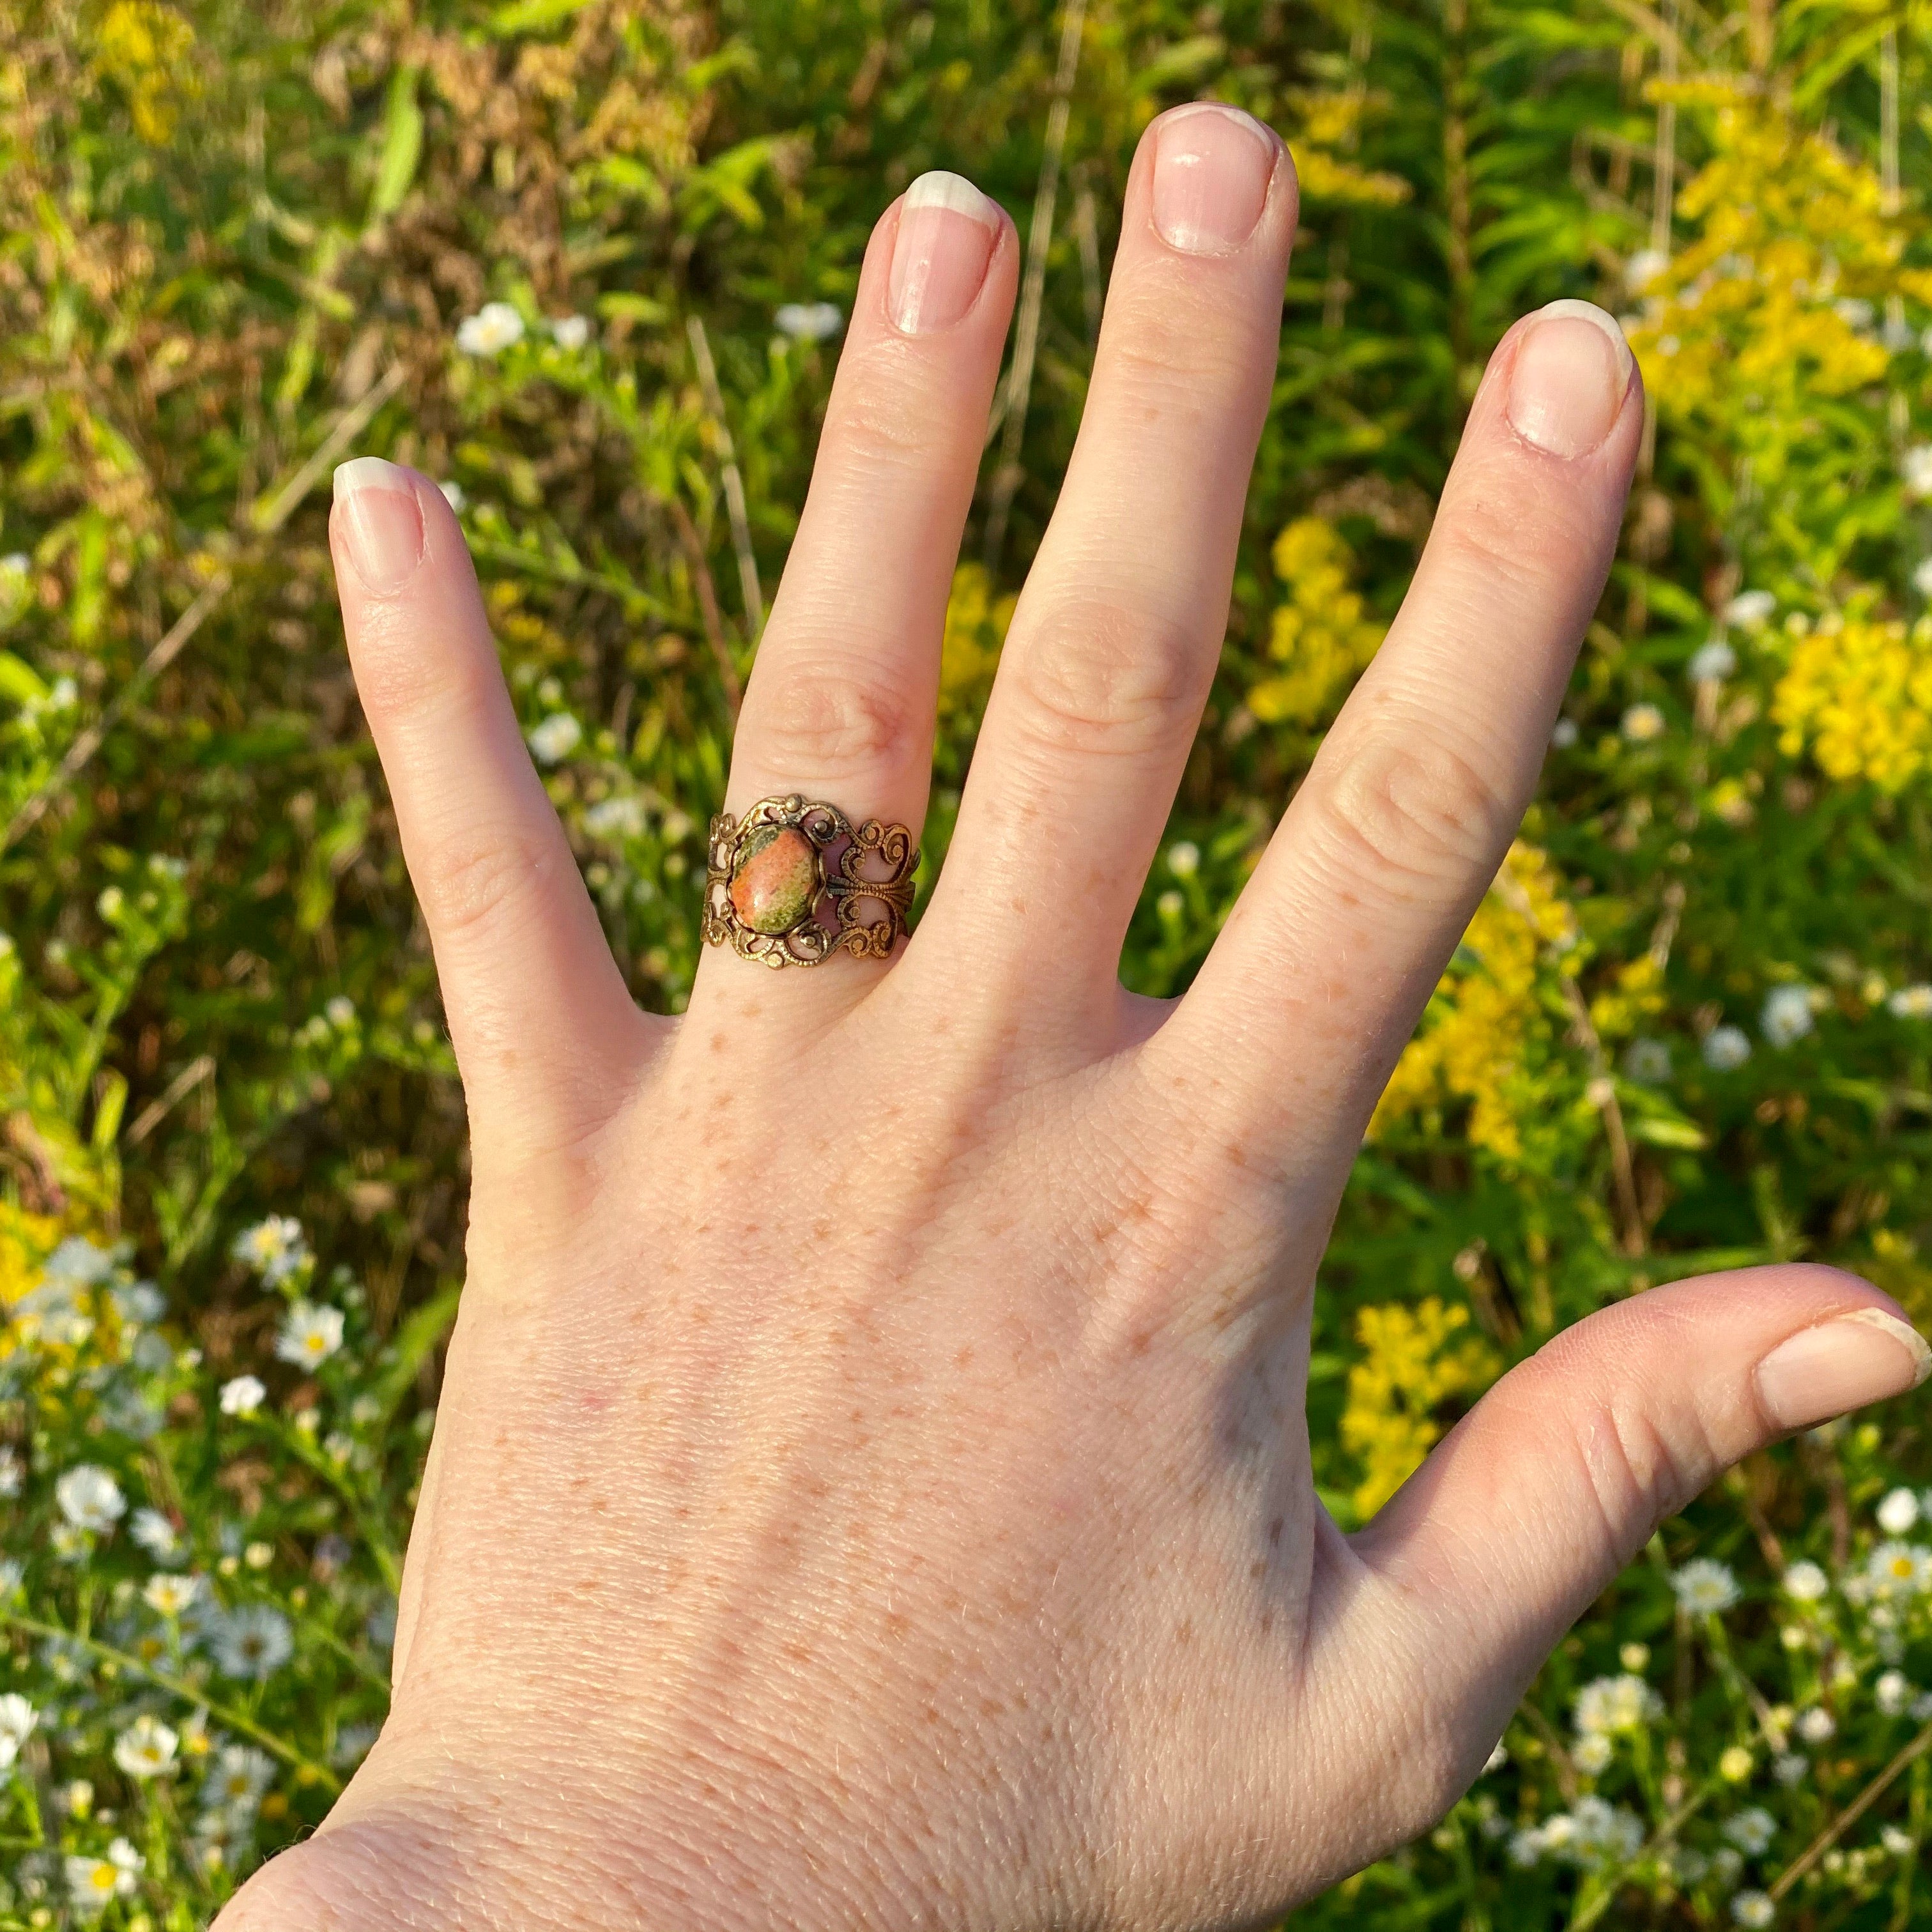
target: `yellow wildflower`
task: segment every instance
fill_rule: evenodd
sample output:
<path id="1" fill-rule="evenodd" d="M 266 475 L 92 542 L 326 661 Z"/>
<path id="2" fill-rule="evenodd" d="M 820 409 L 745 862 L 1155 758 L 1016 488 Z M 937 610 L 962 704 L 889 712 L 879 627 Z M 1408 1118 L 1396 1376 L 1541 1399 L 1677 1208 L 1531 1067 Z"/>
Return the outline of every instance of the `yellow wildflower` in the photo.
<path id="1" fill-rule="evenodd" d="M 135 129 L 142 140 L 155 145 L 167 141 L 173 131 L 178 100 L 199 92 L 199 79 L 188 58 L 196 38 L 189 20 L 160 0 L 116 0 L 104 18 L 95 38 L 93 62 L 96 71 L 116 82 L 127 97 Z"/>
<path id="2" fill-rule="evenodd" d="M 1407 200 L 1410 184 L 1398 175 L 1364 169 L 1334 151 L 1352 149 L 1358 144 L 1362 123 L 1370 110 L 1386 108 L 1388 97 L 1359 88 L 1333 92 L 1298 91 L 1289 94 L 1287 104 L 1296 112 L 1300 124 L 1290 141 L 1304 202 L 1325 201 L 1378 206 L 1393 206 Z"/>
<path id="3" fill-rule="evenodd" d="M 1273 615 L 1269 655 L 1288 668 L 1256 684 L 1248 694 L 1249 707 L 1263 722 L 1312 725 L 1332 710 L 1380 645 L 1388 628 L 1366 618 L 1362 595 L 1351 587 L 1355 560 L 1334 526 L 1319 518 L 1304 518 L 1288 525 L 1274 544 L 1272 562 L 1288 596 Z"/>
<path id="4" fill-rule="evenodd" d="M 1581 958 L 1574 916 L 1546 857 L 1519 842 L 1505 860 L 1508 887 L 1492 890 L 1473 918 L 1459 952 L 1432 999 L 1422 1029 L 1406 1049 L 1370 1125 L 1372 1138 L 1397 1119 L 1457 1100 L 1470 1105 L 1466 1138 L 1506 1161 L 1520 1158 L 1522 1150 L 1520 1118 L 1530 1096 L 1525 1086 L 1532 1038 L 1545 1047 L 1553 1045 L 1556 1029 L 1538 1001 L 1538 953 L 1545 945 L 1556 947 L 1576 962 Z"/>
<path id="5" fill-rule="evenodd" d="M 1599 1036 L 1606 1040 L 1620 1040 L 1634 1032 L 1643 1020 L 1662 1011 L 1666 1004 L 1663 989 L 1664 969 L 1647 952 L 1617 968 L 1611 987 L 1591 1000 L 1589 1009 L 1592 1022 Z"/>
<path id="6" fill-rule="evenodd" d="M 1357 1316 L 1356 1336 L 1364 1356 L 1348 1372 L 1347 1402 L 1340 1426 L 1342 1444 L 1362 1462 L 1363 1475 L 1351 1498 L 1360 1517 L 1372 1516 L 1414 1471 L 1442 1431 L 1436 1413 L 1445 1402 L 1480 1391 L 1494 1379 L 1502 1365 L 1494 1351 L 1475 1334 L 1456 1339 L 1471 1319 L 1467 1310 L 1432 1296 L 1414 1305 L 1399 1303 L 1364 1307 Z"/>
<path id="7" fill-rule="evenodd" d="M 1718 78 L 1658 88 L 1656 98 L 1709 111 L 1713 154 L 1679 196 L 1678 214 L 1701 226 L 1696 238 L 1643 288 L 1646 318 L 1630 337 L 1650 392 L 1665 412 L 1732 418 L 1760 432 L 1808 421 L 1817 398 L 1842 396 L 1882 377 L 1889 358 L 1871 330 L 1876 314 L 1894 295 L 1928 299 L 1932 274 L 1901 266 L 1910 233 L 1905 217 L 1888 213 L 1877 172 L 1841 150 L 1826 134 L 1797 120 L 1790 104 L 1739 82 Z"/>
<path id="8" fill-rule="evenodd" d="M 1932 764 L 1932 620 L 1922 616 L 1909 631 L 1904 623 L 1853 617 L 1835 631 L 1815 630 L 1798 640 L 1772 697 L 1772 718 L 1782 728 L 1779 748 L 1789 757 L 1808 748 L 1822 771 L 1839 782 L 1868 781 L 1888 793 L 1898 793 Z"/>
<path id="9" fill-rule="evenodd" d="M 942 722 L 975 722 L 987 698 L 1016 601 L 1011 595 L 994 598 L 987 571 L 977 563 L 964 563 L 956 570 L 945 617 L 940 672 L 940 713 Z"/>

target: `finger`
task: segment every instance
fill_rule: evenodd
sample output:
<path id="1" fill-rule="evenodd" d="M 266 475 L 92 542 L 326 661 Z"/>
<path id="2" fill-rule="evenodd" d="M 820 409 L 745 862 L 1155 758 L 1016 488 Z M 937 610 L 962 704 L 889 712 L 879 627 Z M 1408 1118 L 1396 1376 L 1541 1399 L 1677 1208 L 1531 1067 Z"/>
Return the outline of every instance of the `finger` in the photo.
<path id="1" fill-rule="evenodd" d="M 412 470 L 365 457 L 337 470 L 331 539 L 352 667 L 393 800 L 405 857 L 428 925 L 455 1050 L 472 1108 L 495 1109 L 502 1125 L 519 1136 L 571 1131 L 608 1113 L 648 1052 L 656 1030 L 630 1000 L 556 816 L 520 735 L 460 529 L 440 490 Z"/>
<path id="2" fill-rule="evenodd" d="M 1535 1670 L 1568 1628 L 1665 1520 L 1684 1508 L 1724 1469 L 1777 1438 L 1917 1386 L 1932 1370 L 1932 1352 L 1888 1298 L 1856 1277 L 1823 1267 L 1773 1267 L 1738 1271 L 1653 1289 L 1595 1315 L 1562 1334 L 1502 1379 L 1432 1454 L 1352 1546 L 1375 1588 L 1353 1594 L 1366 1614 L 1349 1636 L 1385 1659 L 1426 1658 L 1426 1684 L 1382 1672 L 1395 1702 L 1408 1703 L 1400 1725 L 1459 1739 L 1444 1804 L 1474 1775 Z"/>
<path id="3" fill-rule="evenodd" d="M 1238 111 L 1204 103 L 1174 110 L 1151 124 L 1135 158 L 1090 390 L 1064 488 L 1010 629 L 942 884 L 927 917 L 949 931 L 977 927 L 1028 982 L 1030 997 L 1113 998 L 1121 943 L 1197 726 L 1225 628 L 1244 494 L 1276 366 L 1283 285 L 1298 200 L 1292 164 L 1274 134 Z"/>
<path id="4" fill-rule="evenodd" d="M 922 176 L 880 220 L 868 248 L 802 518 L 748 689 L 735 742 L 726 808 L 736 815 L 762 796 L 795 794 L 836 806 L 856 823 L 872 817 L 907 824 L 916 839 L 926 805 L 945 610 L 1012 304 L 1017 254 L 1012 224 L 1000 208 L 958 176 Z M 849 1000 L 856 982 L 843 968 L 810 982 Z M 726 954 L 710 957 L 699 982 L 721 968 L 743 986 L 744 963 Z"/>
<path id="5" fill-rule="evenodd" d="M 1634 362 L 1613 319 L 1585 303 L 1558 302 L 1518 326 L 1500 345 L 1478 395 L 1421 564 L 1394 626 L 1338 719 L 1186 1000 L 1154 1048 L 1178 1069 L 1211 1058 L 1224 1070 L 1237 1130 L 1306 1142 L 1312 1112 L 1336 1147 L 1352 1146 L 1444 964 L 1502 860 L 1527 806 L 1579 643 L 1596 608 L 1614 551 L 1644 413 Z M 1284 1108 L 1284 1071 L 1292 1067 L 1297 1105 Z"/>

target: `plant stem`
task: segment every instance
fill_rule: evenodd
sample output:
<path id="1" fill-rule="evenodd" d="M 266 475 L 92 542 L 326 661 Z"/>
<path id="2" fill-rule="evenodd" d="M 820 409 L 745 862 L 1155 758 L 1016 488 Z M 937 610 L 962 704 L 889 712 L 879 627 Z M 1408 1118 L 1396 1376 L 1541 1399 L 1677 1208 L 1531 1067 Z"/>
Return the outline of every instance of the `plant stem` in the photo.
<path id="1" fill-rule="evenodd" d="M 341 1781 L 333 1772 L 232 1706 L 218 1702 L 195 1684 L 153 1667 L 135 1655 L 91 1637 L 81 1636 L 56 1624 L 1 1610 L 0 1622 L 33 1636 L 80 1646 L 104 1660 L 112 1662 L 188 1704 L 204 1709 L 229 1728 L 245 1736 L 333 1793 L 341 1790 Z"/>

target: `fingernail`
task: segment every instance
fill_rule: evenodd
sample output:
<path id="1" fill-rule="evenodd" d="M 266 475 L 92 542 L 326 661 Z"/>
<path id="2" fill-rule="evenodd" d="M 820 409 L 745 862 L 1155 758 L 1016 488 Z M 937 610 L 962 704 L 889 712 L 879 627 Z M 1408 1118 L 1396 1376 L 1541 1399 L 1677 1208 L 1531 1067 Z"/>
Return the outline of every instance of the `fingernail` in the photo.
<path id="1" fill-rule="evenodd" d="M 1193 254 L 1226 254 L 1238 250 L 1252 235 L 1263 212 L 1280 152 L 1280 142 L 1258 122 L 1239 110 L 1217 104 L 1203 103 L 1170 112 L 1159 124 L 1153 182 L 1151 215 L 1157 230 L 1172 248 Z"/>
<path id="2" fill-rule="evenodd" d="M 1784 1342 L 1761 1361 L 1756 1372 L 1759 1395 L 1766 1412 L 1783 1429 L 1798 1430 L 1916 1388 L 1932 1375 L 1932 1347 L 1908 1324 L 1880 1309 L 1865 1307 L 1798 1332 Z"/>
<path id="3" fill-rule="evenodd" d="M 334 472 L 334 499 L 341 512 L 342 547 L 368 590 L 378 595 L 390 594 L 400 587 L 422 561 L 424 548 L 424 526 L 413 484 L 407 471 L 378 458 L 362 457 L 343 463 Z"/>
<path id="4" fill-rule="evenodd" d="M 1567 299 L 1552 302 L 1538 313 L 1517 345 L 1507 408 L 1509 419 L 1520 435 L 1540 448 L 1565 458 L 1581 455 L 1599 445 L 1620 416 L 1629 387 L 1634 361 L 1620 326 L 1607 312 L 1585 301 Z"/>
<path id="5" fill-rule="evenodd" d="M 1000 224 L 998 207 L 967 179 L 951 172 L 934 171 L 922 175 L 908 188 L 902 205 L 889 280 L 889 308 L 896 327 L 907 334 L 936 332 L 958 322 L 973 304 L 986 275 Z"/>

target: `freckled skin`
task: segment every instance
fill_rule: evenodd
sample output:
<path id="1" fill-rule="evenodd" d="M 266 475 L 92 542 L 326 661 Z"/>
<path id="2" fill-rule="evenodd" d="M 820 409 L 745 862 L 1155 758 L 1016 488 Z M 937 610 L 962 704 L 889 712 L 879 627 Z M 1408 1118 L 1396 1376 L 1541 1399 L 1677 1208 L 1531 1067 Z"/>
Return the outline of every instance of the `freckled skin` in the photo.
<path id="1" fill-rule="evenodd" d="M 260 1872 L 221 1915 L 219 1932 L 1222 1932 L 1274 1924 L 1298 1900 L 1430 1825 L 1480 1768 L 1521 1690 L 1577 1610 L 1724 1463 L 1818 1416 L 1772 1414 L 1753 1375 L 1768 1350 L 1850 1311 L 1889 1321 L 1875 1291 L 1827 1270 L 1780 1268 L 1654 1289 L 1605 1311 L 1505 1377 L 1364 1533 L 1344 1538 L 1314 1494 L 1304 1409 L 1315 1271 L 1377 1094 L 1510 840 L 1614 550 L 1643 416 L 1640 383 L 1612 387 L 1610 317 L 1539 320 L 1506 338 L 1478 395 L 1414 589 L 1185 1001 L 1138 1000 L 1114 983 L 1119 943 L 1157 848 L 1222 640 L 1249 464 L 1271 397 L 1296 195 L 1286 150 L 1258 125 L 1201 105 L 1155 122 L 1130 180 L 1087 421 L 1004 656 L 942 876 L 896 960 L 776 972 L 709 951 L 681 1024 L 634 1010 L 523 742 L 455 518 L 427 478 L 375 464 L 415 574 L 398 587 L 363 578 L 356 524 L 340 505 L 330 526 L 346 634 L 435 950 L 474 1133 L 468 1269 L 401 1590 L 389 1722 L 321 1830 Z M 797 787 L 917 825 L 931 739 L 904 694 L 928 690 L 1018 272 L 1012 224 L 958 182 L 888 212 L 867 259 L 826 424 L 836 487 L 808 502 L 746 698 L 726 807 Z M 1521 345 L 1547 326 L 1603 378 L 1576 391 L 1610 413 L 1599 442 L 1572 458 L 1528 442 L 1508 412 Z M 1171 240 L 1154 184 L 1162 144 L 1179 128 L 1190 168 L 1218 142 L 1248 240 L 1202 254 Z M 896 249 L 932 244 L 940 201 L 980 254 L 978 304 L 924 333 L 893 320 Z M 775 920 L 802 874 L 775 841 L 746 904 Z M 500 880 L 457 842 L 452 820 L 499 829 L 518 860 Z M 412 697 L 438 678 L 466 695 L 466 736 Z"/>

